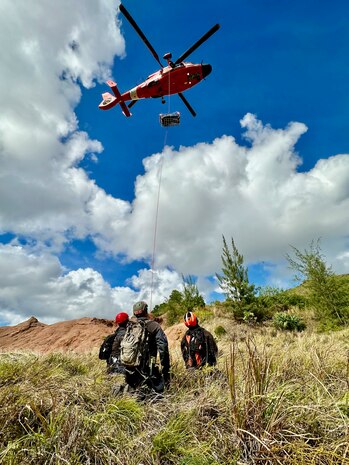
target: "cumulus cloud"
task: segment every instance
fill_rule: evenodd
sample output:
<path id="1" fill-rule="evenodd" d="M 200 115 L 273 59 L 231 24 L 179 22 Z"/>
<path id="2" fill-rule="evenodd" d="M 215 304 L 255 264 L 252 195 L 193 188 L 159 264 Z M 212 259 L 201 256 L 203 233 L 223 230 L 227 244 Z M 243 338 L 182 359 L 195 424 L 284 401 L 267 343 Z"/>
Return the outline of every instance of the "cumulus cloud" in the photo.
<path id="1" fill-rule="evenodd" d="M 0 295 L 0 320 L 7 323 L 15 324 L 34 315 L 41 321 L 48 323 L 88 316 L 93 317 L 114 318 L 116 313 L 120 311 L 125 311 L 131 314 L 133 304 L 138 300 L 145 299 L 152 302 L 153 306 L 162 302 L 174 288 L 179 288 L 181 278 L 177 273 L 166 270 L 157 272 L 154 281 L 152 296 L 143 289 L 150 289 L 151 272 L 144 269 L 130 279 L 130 286 L 112 287 L 103 279 L 101 274 L 91 268 L 79 269 L 68 272 L 63 268 L 58 259 L 50 254 L 36 254 L 21 246 L 8 244 L 0 246 L 0 274 L 1 278 Z"/>
<path id="2" fill-rule="evenodd" d="M 3 0 L 0 7 L 0 37 L 1 43 L 0 58 L 2 65 L 0 80 L 0 100 L 1 104 L 0 123 L 0 232 L 10 231 L 61 246 L 70 234 L 85 235 L 90 227 L 86 222 L 86 204 L 102 194 L 85 172 L 78 168 L 78 163 L 88 154 L 99 153 L 103 150 L 100 142 L 89 138 L 88 134 L 78 130 L 78 122 L 74 110 L 81 97 L 81 86 L 92 87 L 94 80 L 107 79 L 115 55 L 123 56 L 125 50 L 124 42 L 116 22 L 117 2 L 106 0 L 90 0 L 80 3 L 64 0 L 54 3 L 38 0 L 34 4 L 21 0 L 15 4 L 9 0 Z"/>
<path id="3" fill-rule="evenodd" d="M 154 218 L 155 201 L 159 182 L 159 173 L 162 168 L 160 208 L 157 236 L 157 261 L 160 267 L 171 266 L 183 274 L 210 275 L 219 270 L 223 233 L 228 241 L 232 236 L 248 263 L 267 261 L 277 262 L 283 259 L 291 244 L 297 247 L 307 246 L 312 239 L 321 237 L 330 261 L 342 269 L 348 263 L 343 254 L 347 249 L 347 238 L 349 230 L 349 217 L 345 212 L 349 211 L 349 154 L 338 155 L 320 161 L 308 172 L 300 172 L 301 159 L 295 148 L 296 143 L 307 128 L 303 123 L 292 122 L 285 129 L 274 129 L 258 120 L 255 115 L 247 114 L 241 121 L 247 143 L 241 147 L 232 136 L 223 136 L 210 143 L 201 143 L 191 147 L 181 147 L 178 151 L 168 146 L 162 154 L 155 154 L 144 160 L 145 175 L 137 177 L 134 202 L 127 216 L 127 233 L 122 237 L 112 234 L 101 235 L 97 240 L 99 247 L 114 253 L 121 250 L 131 259 L 149 257 Z"/>

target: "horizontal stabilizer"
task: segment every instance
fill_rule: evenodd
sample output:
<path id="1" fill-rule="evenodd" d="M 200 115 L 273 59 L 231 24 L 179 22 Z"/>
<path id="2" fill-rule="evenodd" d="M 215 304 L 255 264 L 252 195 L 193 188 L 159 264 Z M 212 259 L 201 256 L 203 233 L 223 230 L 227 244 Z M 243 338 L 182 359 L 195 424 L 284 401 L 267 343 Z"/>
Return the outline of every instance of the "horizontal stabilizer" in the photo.
<path id="1" fill-rule="evenodd" d="M 103 110 L 108 110 L 113 107 L 118 103 L 117 100 L 118 99 L 108 92 L 102 94 L 102 98 L 103 98 L 102 102 L 99 104 L 99 108 Z"/>
<path id="2" fill-rule="evenodd" d="M 117 103 L 119 103 L 122 109 L 123 114 L 127 117 L 129 117 L 132 115 L 131 114 L 124 101 L 123 100 L 119 90 L 118 89 L 117 85 L 114 81 L 110 80 L 108 80 L 107 83 L 113 92 L 116 98 L 115 99 L 115 103 L 113 106 Z"/>

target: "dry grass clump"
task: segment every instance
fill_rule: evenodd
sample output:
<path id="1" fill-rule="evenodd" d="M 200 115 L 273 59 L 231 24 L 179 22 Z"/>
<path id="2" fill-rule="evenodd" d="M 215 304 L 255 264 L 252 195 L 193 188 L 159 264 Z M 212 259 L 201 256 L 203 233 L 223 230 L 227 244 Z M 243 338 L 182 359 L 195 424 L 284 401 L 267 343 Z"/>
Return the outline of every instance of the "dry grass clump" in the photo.
<path id="1" fill-rule="evenodd" d="M 119 379 L 105 374 L 105 365 L 94 356 L 52 354 L 47 356 L 28 354 L 0 354 L 0 462 L 5 465 L 33 464 L 156 465 L 260 465 L 264 464 L 311 465 L 349 464 L 349 368 L 347 354 L 348 331 L 324 335 L 307 334 L 293 335 L 253 330 L 253 334 L 241 332 L 230 340 L 228 334 L 223 336 L 221 346 L 226 348 L 220 360 L 219 369 L 207 369 L 193 373 L 185 371 L 180 360 L 174 360 L 172 385 L 163 398 L 140 403 L 131 395 L 115 396 L 112 389 Z"/>

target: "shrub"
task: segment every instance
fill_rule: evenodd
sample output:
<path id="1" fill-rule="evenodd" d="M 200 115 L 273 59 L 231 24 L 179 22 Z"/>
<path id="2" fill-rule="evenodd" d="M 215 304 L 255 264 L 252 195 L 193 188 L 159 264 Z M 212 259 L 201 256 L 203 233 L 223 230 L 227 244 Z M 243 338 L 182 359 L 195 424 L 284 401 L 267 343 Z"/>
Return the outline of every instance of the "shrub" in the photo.
<path id="1" fill-rule="evenodd" d="M 303 331 L 306 327 L 305 323 L 303 322 L 301 318 L 296 315 L 292 315 L 288 313 L 283 312 L 279 312 L 274 315 L 273 322 L 274 326 L 278 329 L 282 330 L 297 331 Z"/>
<path id="2" fill-rule="evenodd" d="M 259 294 L 257 298 L 258 303 L 264 307 L 269 309 L 269 312 L 272 314 L 279 311 L 286 311 L 293 307 L 303 308 L 307 305 L 307 300 L 305 296 L 300 295 L 293 292 L 287 291 L 280 289 L 267 286 L 259 290 Z"/>
<path id="3" fill-rule="evenodd" d="M 218 337 L 222 336 L 226 334 L 226 331 L 224 327 L 220 325 L 218 326 L 214 329 L 215 336 L 216 335 Z"/>
<path id="4" fill-rule="evenodd" d="M 234 319 L 239 322 L 251 322 L 258 323 L 266 320 L 272 318 L 272 313 L 270 309 L 259 302 L 258 298 L 255 298 L 253 302 L 247 304 L 241 305 L 241 303 L 227 300 L 224 307 L 233 314 Z"/>
<path id="5" fill-rule="evenodd" d="M 201 311 L 205 308 L 205 302 L 203 298 L 200 294 L 192 276 L 186 277 L 182 276 L 183 280 L 183 291 L 181 292 L 176 289 L 172 291 L 167 301 L 155 306 L 152 312 L 153 316 L 160 316 L 167 312 L 167 323 L 170 325 L 177 323 L 183 316 L 185 312 L 197 309 Z"/>
<path id="6" fill-rule="evenodd" d="M 290 268 L 296 272 L 295 279 L 301 282 L 307 291 L 309 302 L 314 309 L 316 318 L 319 320 L 323 329 L 330 328 L 336 325 L 340 327 L 349 323 L 349 293 L 346 284 L 335 275 L 331 266 L 328 266 L 320 248 L 320 239 L 316 243 L 313 239 L 309 248 L 302 251 L 292 246 L 294 257 L 286 255 Z"/>
<path id="7" fill-rule="evenodd" d="M 252 325 L 256 323 L 257 322 L 257 318 L 253 311 L 244 311 L 243 321 L 248 324 Z"/>

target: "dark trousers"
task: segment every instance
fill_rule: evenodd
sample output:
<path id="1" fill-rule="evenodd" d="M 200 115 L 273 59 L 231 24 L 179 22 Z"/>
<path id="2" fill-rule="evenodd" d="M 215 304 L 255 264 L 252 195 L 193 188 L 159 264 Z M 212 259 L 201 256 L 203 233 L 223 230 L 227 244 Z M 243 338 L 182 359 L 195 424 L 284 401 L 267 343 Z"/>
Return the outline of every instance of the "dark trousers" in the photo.
<path id="1" fill-rule="evenodd" d="M 144 373 L 137 370 L 133 371 L 127 370 L 125 376 L 125 381 L 131 388 L 136 389 L 140 389 L 144 388 L 157 393 L 162 393 L 164 390 L 164 381 L 162 376 L 157 366 L 154 366 L 150 373 Z"/>

